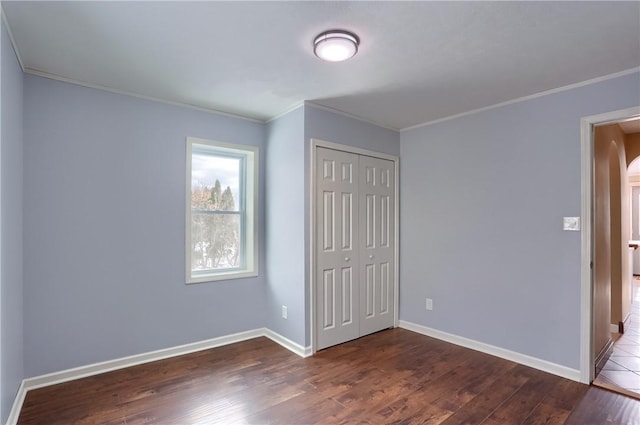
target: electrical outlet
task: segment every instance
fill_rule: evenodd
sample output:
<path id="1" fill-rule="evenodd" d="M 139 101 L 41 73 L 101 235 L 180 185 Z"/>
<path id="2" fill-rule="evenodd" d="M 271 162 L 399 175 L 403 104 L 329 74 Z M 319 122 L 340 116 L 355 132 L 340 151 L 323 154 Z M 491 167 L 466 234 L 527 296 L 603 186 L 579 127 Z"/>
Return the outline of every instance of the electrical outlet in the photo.
<path id="1" fill-rule="evenodd" d="M 433 300 L 429 298 L 426 298 L 426 306 L 425 304 L 426 310 L 433 310 Z"/>
<path id="2" fill-rule="evenodd" d="M 282 317 L 283 319 L 287 319 L 288 318 L 288 314 L 287 307 L 283 305 L 282 308 Z"/>

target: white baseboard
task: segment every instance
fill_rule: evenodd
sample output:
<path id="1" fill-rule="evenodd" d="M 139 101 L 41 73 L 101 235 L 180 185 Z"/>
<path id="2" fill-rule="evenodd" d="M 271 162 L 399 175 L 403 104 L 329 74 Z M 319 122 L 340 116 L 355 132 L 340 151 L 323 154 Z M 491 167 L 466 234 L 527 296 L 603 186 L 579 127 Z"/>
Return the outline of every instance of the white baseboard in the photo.
<path id="1" fill-rule="evenodd" d="M 83 366 L 24 379 L 19 388 L 7 421 L 6 425 L 16 425 L 27 391 L 78 379 L 111 371 L 141 364 L 218 347 L 263 336 L 268 338 L 301 357 L 307 357 L 311 355 L 311 347 L 304 347 L 267 328 L 256 329 L 206 340 L 130 356 Z"/>
<path id="2" fill-rule="evenodd" d="M 275 332 L 267 328 L 264 328 L 264 336 L 279 344 L 290 351 L 304 358 L 312 355 L 312 351 L 310 346 L 304 347 Z"/>
<path id="3" fill-rule="evenodd" d="M 21 409 L 25 399 L 27 390 L 26 391 L 24 380 L 23 380 L 20 385 L 15 398 L 6 423 L 8 425 L 16 425 L 18 420 Z"/>
<path id="4" fill-rule="evenodd" d="M 302 357 L 309 357 L 312 353 L 311 347 L 304 347 L 277 333 L 267 328 L 261 328 L 201 341 L 107 361 L 24 379 L 19 388 L 7 421 L 7 425 L 15 425 L 28 390 L 39 388 L 145 363 L 213 348 L 263 336 L 268 338 L 290 351 Z M 410 322 L 399 320 L 399 327 L 451 343 L 499 357 L 579 382 L 580 378 L 580 371 L 526 355 L 430 328 Z"/>
<path id="5" fill-rule="evenodd" d="M 206 340 L 182 345 L 134 355 L 78 367 L 25 379 L 25 384 L 26 390 L 34 389 L 52 385 L 111 371 L 141 364 L 173 357 L 230 344 L 243 341 L 257 337 L 264 336 L 263 329 L 256 329 Z"/>
<path id="6" fill-rule="evenodd" d="M 400 320 L 399 327 L 441 340 L 478 351 L 508 360 L 530 367 L 575 381 L 580 382 L 580 370 L 570 368 L 547 361 L 516 352 L 470 339 L 441 331 L 406 321 Z"/>

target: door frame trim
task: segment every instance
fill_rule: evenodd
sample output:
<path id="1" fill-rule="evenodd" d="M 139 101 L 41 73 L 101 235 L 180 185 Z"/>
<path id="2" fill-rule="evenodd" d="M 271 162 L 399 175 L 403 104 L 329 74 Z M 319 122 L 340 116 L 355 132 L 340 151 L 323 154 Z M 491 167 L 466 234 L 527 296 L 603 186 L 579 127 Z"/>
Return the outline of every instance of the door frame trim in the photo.
<path id="1" fill-rule="evenodd" d="M 580 353 L 580 381 L 589 385 L 594 379 L 593 315 L 593 287 L 591 263 L 593 259 L 594 233 L 593 194 L 594 186 L 594 174 L 593 170 L 594 162 L 594 126 L 623 121 L 629 119 L 640 116 L 640 105 L 629 108 L 581 118 L 581 197 L 582 201 L 581 210 L 582 223 L 581 240 L 581 262 Z"/>
<path id="2" fill-rule="evenodd" d="M 395 246 L 394 255 L 394 328 L 399 326 L 399 219 L 399 157 L 379 152 L 317 139 L 311 137 L 310 165 L 309 188 L 309 252 L 309 273 L 308 277 L 309 283 L 309 309 L 311 353 L 315 354 L 317 345 L 316 324 L 315 291 L 316 255 L 315 249 L 316 235 L 316 216 L 315 212 L 316 180 L 316 152 L 318 147 L 326 148 L 354 154 L 394 161 L 395 194 L 394 209 L 395 220 L 394 227 L 395 232 L 394 239 Z"/>

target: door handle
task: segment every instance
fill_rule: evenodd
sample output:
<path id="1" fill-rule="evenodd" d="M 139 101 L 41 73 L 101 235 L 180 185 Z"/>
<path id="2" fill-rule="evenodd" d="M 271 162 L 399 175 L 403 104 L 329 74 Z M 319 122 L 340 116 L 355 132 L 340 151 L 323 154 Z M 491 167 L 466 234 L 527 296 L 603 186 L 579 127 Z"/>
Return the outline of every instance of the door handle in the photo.
<path id="1" fill-rule="evenodd" d="M 374 257 L 374 255 L 369 255 L 369 259 L 373 259 Z"/>
<path id="2" fill-rule="evenodd" d="M 346 256 L 348 257 L 345 257 L 345 261 L 348 262 L 350 261 L 350 257 Z"/>

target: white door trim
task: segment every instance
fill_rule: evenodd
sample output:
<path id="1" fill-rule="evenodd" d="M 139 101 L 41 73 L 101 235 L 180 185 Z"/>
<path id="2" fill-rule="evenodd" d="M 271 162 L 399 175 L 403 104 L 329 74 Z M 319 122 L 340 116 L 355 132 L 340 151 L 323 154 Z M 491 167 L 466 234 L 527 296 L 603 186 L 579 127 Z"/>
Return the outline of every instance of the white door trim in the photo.
<path id="1" fill-rule="evenodd" d="M 395 203 L 394 207 L 395 213 L 395 236 L 394 240 L 395 246 L 394 260 L 395 264 L 394 277 L 394 328 L 399 326 L 398 312 L 399 302 L 399 184 L 399 157 L 378 152 L 311 138 L 311 149 L 309 157 L 310 163 L 309 194 L 309 245 L 310 265 L 308 273 L 309 285 L 309 301 L 311 353 L 315 354 L 317 345 L 315 303 L 315 284 L 316 262 L 315 256 L 316 228 L 315 200 L 316 176 L 316 148 L 321 147 L 393 161 L 395 172 Z"/>
<path id="2" fill-rule="evenodd" d="M 629 108 L 581 118 L 581 187 L 582 197 L 581 214 L 582 218 L 581 247 L 581 297 L 580 342 L 580 381 L 586 384 L 590 384 L 594 378 L 594 360 L 592 306 L 592 272 L 591 268 L 593 245 L 593 177 L 594 146 L 593 133 L 593 126 L 598 125 L 623 121 L 630 118 L 640 116 L 640 106 Z"/>

